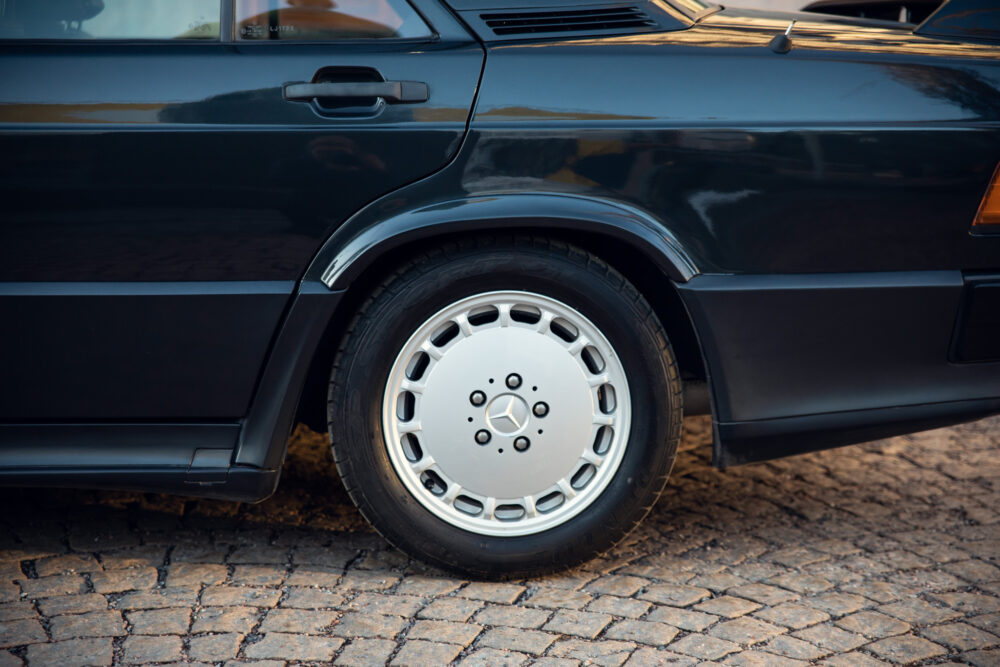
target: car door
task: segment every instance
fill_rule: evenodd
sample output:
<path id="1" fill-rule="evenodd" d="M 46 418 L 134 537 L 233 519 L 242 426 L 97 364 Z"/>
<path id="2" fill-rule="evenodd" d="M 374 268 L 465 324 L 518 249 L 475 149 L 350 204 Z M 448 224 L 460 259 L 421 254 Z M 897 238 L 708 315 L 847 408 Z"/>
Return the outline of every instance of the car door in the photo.
<path id="1" fill-rule="evenodd" d="M 323 240 L 348 216 L 376 197 L 438 170 L 453 157 L 463 137 L 482 66 L 483 52 L 447 11 L 430 1 L 416 7 L 405 0 L 76 0 L 3 0 L 0 4 L 0 202 L 0 369 L 0 421 L 41 422 L 52 420 L 197 420 L 238 418 L 245 414 L 275 329 L 303 271 Z"/>

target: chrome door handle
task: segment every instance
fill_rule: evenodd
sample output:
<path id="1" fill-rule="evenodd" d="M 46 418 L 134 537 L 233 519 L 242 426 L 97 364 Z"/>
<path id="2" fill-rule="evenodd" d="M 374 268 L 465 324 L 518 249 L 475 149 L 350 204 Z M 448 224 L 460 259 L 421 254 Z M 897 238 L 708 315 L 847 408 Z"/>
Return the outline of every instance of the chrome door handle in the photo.
<path id="1" fill-rule="evenodd" d="M 284 88 L 285 99 L 295 101 L 307 101 L 318 98 L 382 98 L 388 104 L 426 102 L 430 96 L 428 86 L 425 82 L 407 81 L 386 81 L 384 82 L 331 82 L 286 84 Z"/>

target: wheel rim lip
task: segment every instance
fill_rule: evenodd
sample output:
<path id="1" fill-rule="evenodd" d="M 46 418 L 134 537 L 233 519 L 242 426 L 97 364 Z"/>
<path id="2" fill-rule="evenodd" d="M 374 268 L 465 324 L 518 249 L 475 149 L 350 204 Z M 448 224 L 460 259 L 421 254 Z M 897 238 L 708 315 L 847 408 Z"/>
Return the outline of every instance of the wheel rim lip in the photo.
<path id="1" fill-rule="evenodd" d="M 441 309 L 421 324 L 403 345 L 390 370 L 382 403 L 382 421 L 385 447 L 396 475 L 420 505 L 448 524 L 479 535 L 511 537 L 536 534 L 563 524 L 581 513 L 598 499 L 614 477 L 624 457 L 631 427 L 631 399 L 627 377 L 620 359 L 611 344 L 597 326 L 577 310 L 554 298 L 528 291 L 491 291 L 462 298 Z M 595 386 L 594 420 L 587 441 L 582 443 L 580 457 L 593 456 L 594 444 L 603 423 L 612 426 L 612 435 L 591 478 L 581 490 L 573 490 L 572 496 L 565 493 L 570 476 L 557 480 L 544 490 L 531 496 L 503 498 L 499 497 L 485 498 L 484 509 L 480 516 L 472 516 L 454 507 L 455 494 L 440 496 L 429 491 L 421 481 L 421 473 L 406 455 L 402 441 L 405 433 L 412 432 L 412 422 L 419 424 L 419 412 L 416 408 L 412 419 L 404 422 L 397 414 L 396 401 L 408 379 L 406 371 L 415 355 L 426 350 L 433 332 L 448 322 L 481 306 L 508 307 L 508 326 L 534 328 L 538 325 L 523 325 L 509 319 L 509 307 L 516 305 L 532 307 L 572 323 L 586 344 L 572 354 L 573 344 L 563 342 L 564 348 L 581 366 L 585 366 L 580 352 L 588 345 L 596 349 L 603 359 L 604 368 L 593 377 L 606 377 L 615 394 L 615 408 L 608 416 L 599 417 Z M 553 488 L 562 491 L 564 500 L 557 508 L 531 515 L 527 510 L 529 497 L 533 510 L 535 500 L 546 497 Z M 511 521 L 494 518 L 493 509 L 508 503 L 520 503 L 527 516 Z M 455 340 L 441 347 L 442 355 L 448 352 Z M 432 370 L 429 366 L 420 376 L 426 378 Z M 541 335 L 554 336 L 550 329 Z M 475 329 L 461 338 L 477 333 Z M 450 486 L 455 481 L 448 479 L 445 483 Z M 498 327 L 484 326 L 481 331 Z M 482 518 L 489 509 L 490 518 Z M 425 461 L 426 454 L 416 462 Z M 484 499 L 473 494 L 476 500 Z"/>

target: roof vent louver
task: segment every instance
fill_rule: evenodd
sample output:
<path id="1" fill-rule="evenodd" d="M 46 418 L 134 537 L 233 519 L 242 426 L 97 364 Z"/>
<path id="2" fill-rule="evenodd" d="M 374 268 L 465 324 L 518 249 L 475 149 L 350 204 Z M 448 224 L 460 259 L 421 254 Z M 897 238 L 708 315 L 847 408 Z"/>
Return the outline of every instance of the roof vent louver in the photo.
<path id="1" fill-rule="evenodd" d="M 540 34 L 612 31 L 618 33 L 643 32 L 658 29 L 658 22 L 635 5 L 619 5 L 608 7 L 596 7 L 580 10 L 523 11 L 496 13 L 482 13 L 479 17 L 496 36 L 534 35 Z"/>

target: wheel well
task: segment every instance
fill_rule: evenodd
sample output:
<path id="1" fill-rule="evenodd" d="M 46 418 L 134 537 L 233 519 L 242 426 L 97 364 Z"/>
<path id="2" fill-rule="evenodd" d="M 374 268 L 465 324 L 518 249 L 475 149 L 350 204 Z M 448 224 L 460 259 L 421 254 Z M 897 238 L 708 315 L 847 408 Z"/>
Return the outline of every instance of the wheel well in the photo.
<path id="1" fill-rule="evenodd" d="M 552 238 L 576 245 L 606 261 L 636 286 L 653 308 L 670 338 L 683 380 L 706 380 L 707 376 L 699 343 L 690 318 L 678 292 L 670 280 L 654 262 L 639 250 L 618 239 L 597 233 L 584 233 L 574 230 L 528 228 L 524 229 L 505 229 L 504 233 L 522 234 Z M 391 268 L 400 265 L 413 253 L 427 247 L 435 247 L 459 237 L 468 237 L 468 231 L 434 236 L 387 251 L 364 269 L 352 283 L 330 322 L 311 363 L 301 396 L 296 420 L 319 432 L 327 431 L 326 398 L 330 370 L 344 334 L 355 314 Z"/>

